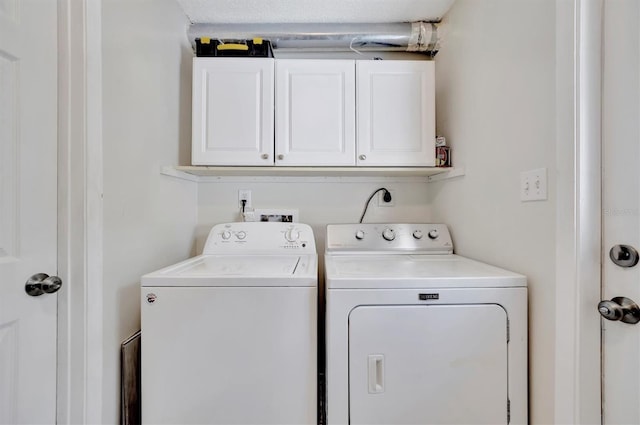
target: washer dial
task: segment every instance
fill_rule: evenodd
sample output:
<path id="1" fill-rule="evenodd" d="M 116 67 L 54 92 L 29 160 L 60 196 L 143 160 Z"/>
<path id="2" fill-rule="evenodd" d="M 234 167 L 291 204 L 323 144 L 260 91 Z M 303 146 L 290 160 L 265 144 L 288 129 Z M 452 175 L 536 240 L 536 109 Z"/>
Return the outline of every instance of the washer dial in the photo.
<path id="1" fill-rule="evenodd" d="M 285 233 L 285 239 L 290 242 L 294 242 L 298 240 L 300 236 L 300 231 L 295 228 L 289 228 Z"/>

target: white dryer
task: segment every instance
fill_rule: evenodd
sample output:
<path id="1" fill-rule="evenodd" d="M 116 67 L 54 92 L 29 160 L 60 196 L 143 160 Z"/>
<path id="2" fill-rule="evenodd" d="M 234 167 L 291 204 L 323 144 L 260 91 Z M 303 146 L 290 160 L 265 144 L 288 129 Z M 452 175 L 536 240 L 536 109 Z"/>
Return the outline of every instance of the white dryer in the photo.
<path id="1" fill-rule="evenodd" d="M 527 424 L 527 290 L 524 276 L 452 254 L 453 246 L 447 227 L 441 224 L 349 224 L 327 226 L 325 260 L 326 310 L 326 404 L 328 424 Z"/>
<path id="2" fill-rule="evenodd" d="M 317 257 L 313 232 L 309 225 L 294 223 L 228 223 L 213 227 L 201 255 L 144 276 L 141 280 L 142 355 L 142 424 L 313 424 L 317 421 Z"/>

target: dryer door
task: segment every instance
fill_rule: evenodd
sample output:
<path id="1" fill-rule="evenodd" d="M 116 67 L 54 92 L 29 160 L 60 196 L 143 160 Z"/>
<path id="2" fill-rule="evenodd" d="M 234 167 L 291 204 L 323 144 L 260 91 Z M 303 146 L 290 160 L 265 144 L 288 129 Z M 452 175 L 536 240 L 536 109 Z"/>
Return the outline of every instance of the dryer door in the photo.
<path id="1" fill-rule="evenodd" d="M 497 304 L 470 305 L 360 306 L 351 311 L 349 321 L 349 354 L 350 424 L 508 424 L 508 336 L 506 311 Z"/>

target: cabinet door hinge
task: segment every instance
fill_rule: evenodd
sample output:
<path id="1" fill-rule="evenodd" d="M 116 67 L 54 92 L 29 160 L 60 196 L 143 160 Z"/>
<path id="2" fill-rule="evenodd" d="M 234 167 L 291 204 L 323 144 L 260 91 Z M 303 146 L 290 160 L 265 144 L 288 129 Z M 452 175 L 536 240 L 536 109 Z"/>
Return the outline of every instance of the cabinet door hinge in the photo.
<path id="1" fill-rule="evenodd" d="M 510 322 L 508 318 L 507 320 L 507 343 L 511 342 L 510 341 Z"/>
<path id="2" fill-rule="evenodd" d="M 510 406 L 510 401 L 511 400 L 507 399 L 507 424 L 511 423 L 510 422 L 511 417 Z"/>

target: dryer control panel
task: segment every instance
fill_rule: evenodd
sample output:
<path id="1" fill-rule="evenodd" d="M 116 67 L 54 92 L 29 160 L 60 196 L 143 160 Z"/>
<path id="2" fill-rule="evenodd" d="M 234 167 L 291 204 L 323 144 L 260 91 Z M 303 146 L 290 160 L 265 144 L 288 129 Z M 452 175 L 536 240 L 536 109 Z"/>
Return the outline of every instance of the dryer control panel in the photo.
<path id="1" fill-rule="evenodd" d="M 212 228 L 207 238 L 203 251 L 203 255 L 216 254 L 231 254 L 235 253 L 250 254 L 278 254 L 282 253 L 315 254 L 316 250 L 313 232 L 310 226 L 306 224 L 296 223 L 264 222 L 234 222 L 216 225 Z"/>
<path id="2" fill-rule="evenodd" d="M 356 224 L 339 224 L 327 226 L 326 252 L 389 253 L 453 254 L 453 243 L 448 229 L 445 224 L 428 224 L 386 223 L 379 224 L 360 223 Z"/>

